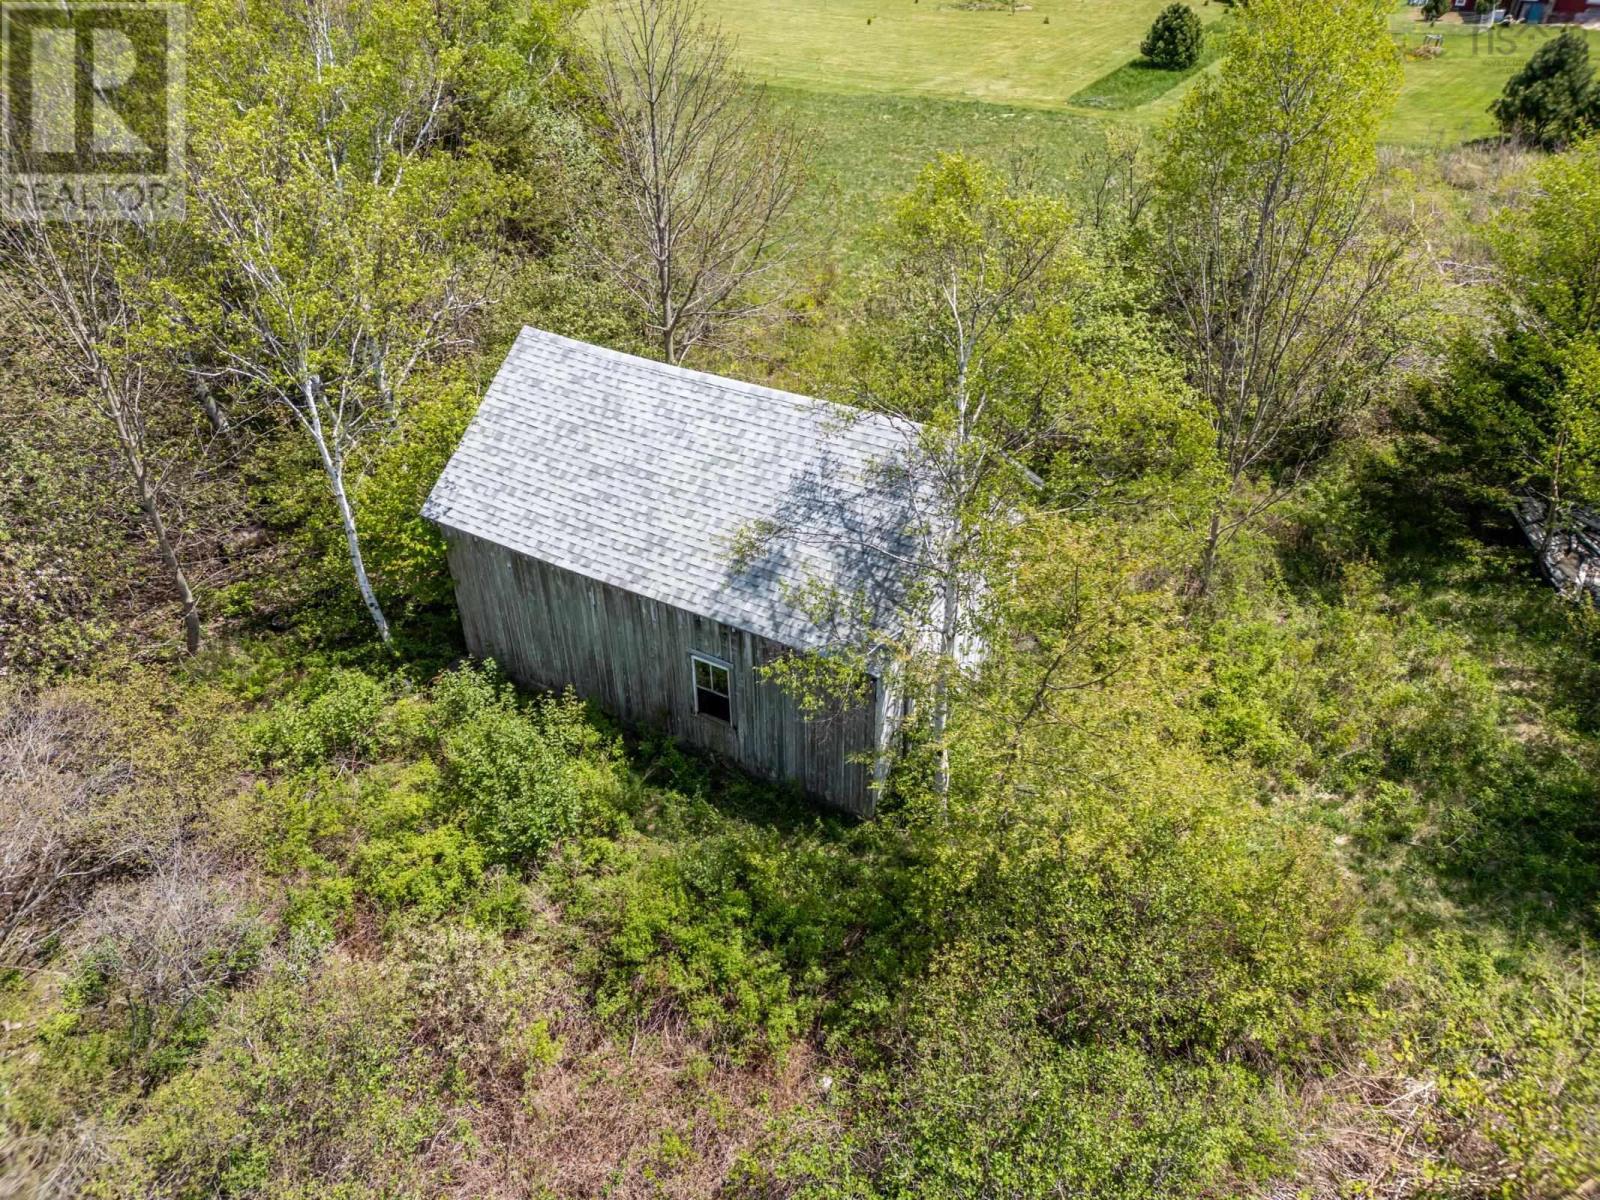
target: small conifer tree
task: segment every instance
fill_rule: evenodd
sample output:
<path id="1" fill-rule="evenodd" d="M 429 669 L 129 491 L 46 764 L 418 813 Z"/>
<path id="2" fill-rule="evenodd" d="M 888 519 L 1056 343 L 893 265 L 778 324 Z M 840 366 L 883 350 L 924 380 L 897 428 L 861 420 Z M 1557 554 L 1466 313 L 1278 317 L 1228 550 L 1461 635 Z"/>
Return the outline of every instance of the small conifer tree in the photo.
<path id="1" fill-rule="evenodd" d="M 1160 13 L 1141 44 L 1141 52 L 1145 59 L 1158 67 L 1169 70 L 1182 70 L 1194 65 L 1200 57 L 1203 34 L 1200 19 L 1193 9 L 1182 3 L 1172 3 Z"/>
<path id="2" fill-rule="evenodd" d="M 1596 87 L 1587 42 L 1581 33 L 1570 29 L 1538 49 L 1519 73 L 1509 79 L 1502 95 L 1490 108 L 1503 131 L 1544 149 L 1558 149 L 1574 141 L 1584 127 L 1600 118 L 1600 93 Z"/>

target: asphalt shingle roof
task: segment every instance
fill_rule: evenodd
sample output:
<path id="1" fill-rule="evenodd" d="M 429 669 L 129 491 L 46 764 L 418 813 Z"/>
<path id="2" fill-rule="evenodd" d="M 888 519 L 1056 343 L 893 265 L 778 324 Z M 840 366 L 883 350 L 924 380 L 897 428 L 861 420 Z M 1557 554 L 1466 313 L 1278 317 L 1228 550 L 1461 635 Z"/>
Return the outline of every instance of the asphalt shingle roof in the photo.
<path id="1" fill-rule="evenodd" d="M 795 600 L 794 588 L 821 580 L 889 612 L 905 581 L 904 555 L 918 519 L 908 488 L 892 464 L 905 460 L 908 427 L 818 400 L 672 366 L 524 327 L 422 511 L 431 520 L 572 572 L 739 627 L 785 645 L 820 649 L 830 637 Z M 794 534 L 771 540 L 756 561 L 735 565 L 734 540 L 758 522 L 776 522 Z"/>

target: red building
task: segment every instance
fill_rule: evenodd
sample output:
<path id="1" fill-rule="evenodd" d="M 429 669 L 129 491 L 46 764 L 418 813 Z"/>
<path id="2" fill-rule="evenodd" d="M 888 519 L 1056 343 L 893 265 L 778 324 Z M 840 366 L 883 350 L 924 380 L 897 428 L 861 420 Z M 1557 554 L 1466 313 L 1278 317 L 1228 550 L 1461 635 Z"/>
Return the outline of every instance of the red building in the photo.
<path id="1" fill-rule="evenodd" d="M 1600 0 L 1499 0 L 1497 7 L 1503 9 L 1510 19 L 1538 23 L 1600 22 Z M 1476 0 L 1452 0 L 1452 10 L 1469 18 L 1475 14 Z"/>
<path id="2" fill-rule="evenodd" d="M 1546 7 L 1545 20 L 1557 22 L 1591 20 L 1600 21 L 1600 0 L 1552 0 Z"/>

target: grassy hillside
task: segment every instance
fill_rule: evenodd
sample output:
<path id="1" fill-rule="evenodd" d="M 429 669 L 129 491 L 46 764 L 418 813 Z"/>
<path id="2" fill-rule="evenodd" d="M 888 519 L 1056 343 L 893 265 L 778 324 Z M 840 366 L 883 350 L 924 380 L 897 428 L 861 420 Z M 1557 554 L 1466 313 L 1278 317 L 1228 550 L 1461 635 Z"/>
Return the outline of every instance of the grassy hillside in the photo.
<path id="1" fill-rule="evenodd" d="M 704 0 L 704 15 L 736 37 L 739 57 L 753 77 L 769 86 L 777 108 L 810 134 L 815 182 L 802 208 L 806 223 L 842 240 L 852 259 L 866 254 L 864 234 L 883 199 L 906 190 L 920 166 L 940 151 L 970 153 L 1055 186 L 1070 185 L 1080 155 L 1101 143 L 1110 123 L 1149 129 L 1170 114 L 1200 75 L 1215 68 L 1226 44 L 1225 6 L 1196 4 L 1208 32 L 1202 62 L 1189 72 L 1162 72 L 1143 65 L 1137 47 L 1164 0 L 1038 0 L 1029 10 L 977 9 L 935 0 Z M 1425 27 L 1414 8 L 1398 2 L 1389 27 L 1402 52 L 1420 47 L 1425 32 L 1443 36 L 1445 53 L 1435 58 L 1405 58 L 1403 89 L 1383 135 L 1390 144 L 1415 151 L 1448 148 L 1496 133 L 1487 108 L 1509 79 L 1554 32 L 1541 28 L 1483 30 L 1453 18 Z M 591 37 L 609 17 L 603 3 L 585 17 Z M 1600 31 L 1589 32 L 1593 52 L 1600 59 Z"/>
<path id="2" fill-rule="evenodd" d="M 741 56 L 751 73 L 764 81 L 816 90 L 972 99 L 999 104 L 1057 108 L 1065 105 L 1073 94 L 1137 54 L 1138 43 L 1167 0 L 1030 0 L 1013 12 L 1000 0 L 752 0 L 709 0 L 704 12 L 737 39 Z M 1201 9 L 1204 20 L 1213 20 L 1227 10 L 1219 5 Z M 605 19 L 605 6 L 595 9 L 595 20 Z"/>
<path id="3" fill-rule="evenodd" d="M 886 213 L 885 202 L 903 193 L 922 167 L 939 153 L 970 153 L 1008 169 L 1024 171 L 1050 186 L 1068 186 L 1081 155 L 1102 143 L 1104 127 L 1096 120 L 1073 113 L 954 100 L 864 94 L 850 95 L 776 86 L 771 93 L 775 107 L 811 135 L 814 186 L 801 198 L 801 218 L 826 243 L 843 234 L 841 246 L 853 261 L 868 255 L 867 230 Z"/>

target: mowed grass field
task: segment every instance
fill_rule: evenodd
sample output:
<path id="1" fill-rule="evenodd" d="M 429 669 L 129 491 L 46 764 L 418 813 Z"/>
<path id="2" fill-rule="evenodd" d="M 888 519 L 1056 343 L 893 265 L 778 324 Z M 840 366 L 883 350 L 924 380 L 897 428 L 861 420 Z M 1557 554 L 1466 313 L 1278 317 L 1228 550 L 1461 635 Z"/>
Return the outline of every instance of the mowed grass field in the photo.
<path id="1" fill-rule="evenodd" d="M 868 235 L 873 225 L 887 215 L 889 202 L 907 190 L 921 168 L 940 153 L 962 153 L 983 158 L 1014 176 L 1053 190 L 1071 192 L 1082 156 L 1103 143 L 1103 123 L 1067 112 L 964 101 L 870 93 L 847 94 L 774 86 L 768 94 L 776 110 L 794 121 L 810 138 L 813 181 L 799 199 L 799 218 L 849 263 L 869 254 Z"/>
<path id="2" fill-rule="evenodd" d="M 1503 26 L 1490 28 L 1462 23 L 1450 17 L 1430 27 L 1418 21 L 1415 10 L 1402 6 L 1391 16 L 1390 28 L 1398 43 L 1407 51 L 1420 47 L 1425 34 L 1436 33 L 1443 38 L 1444 54 L 1434 58 L 1405 58 L 1404 81 L 1396 110 L 1383 132 L 1387 142 L 1417 148 L 1442 148 L 1493 135 L 1498 132 L 1488 107 L 1501 93 L 1507 80 L 1526 63 L 1538 47 L 1562 33 L 1563 26 Z M 1586 31 L 1592 61 L 1600 61 L 1600 30 Z"/>
<path id="3" fill-rule="evenodd" d="M 1200 71 L 1171 75 L 1139 66 L 1139 42 L 1167 0 L 1028 0 L 1015 11 L 987 0 L 885 0 L 699 0 L 703 16 L 735 38 L 738 60 L 754 80 L 769 85 L 774 103 L 810 132 L 818 184 L 805 200 L 805 219 L 837 231 L 849 256 L 864 250 L 863 231 L 883 213 L 882 201 L 905 190 L 922 164 L 942 150 L 974 153 L 1045 183 L 1069 185 L 1084 151 L 1101 141 L 1109 122 L 1152 128 L 1171 112 L 1205 71 L 1216 69 L 1228 25 L 1226 5 L 1189 0 L 1207 27 L 1207 51 Z M 1428 28 L 1402 0 L 1394 0 L 1389 30 L 1402 51 L 1418 48 L 1425 33 L 1442 34 L 1445 53 L 1432 59 L 1405 57 L 1403 92 L 1383 135 L 1388 143 L 1420 150 L 1442 149 L 1496 133 L 1487 107 L 1536 49 L 1559 32 L 1559 27 L 1478 28 L 1450 17 Z M 611 12 L 607 0 L 597 0 L 586 18 L 597 31 Z M 1600 31 L 1590 31 L 1591 53 L 1600 62 Z M 1306 20 L 1317 20 L 1317 4 L 1306 3 Z"/>
<path id="4" fill-rule="evenodd" d="M 1167 0 L 1030 0 L 1015 11 L 961 7 L 965 0 L 702 0 L 703 11 L 737 41 L 742 62 L 753 75 L 770 83 L 810 90 L 881 93 L 1053 108 L 1066 106 L 1072 95 L 1136 56 L 1139 42 Z M 1212 21 L 1226 11 L 1223 5 L 1195 5 L 1203 20 Z"/>

